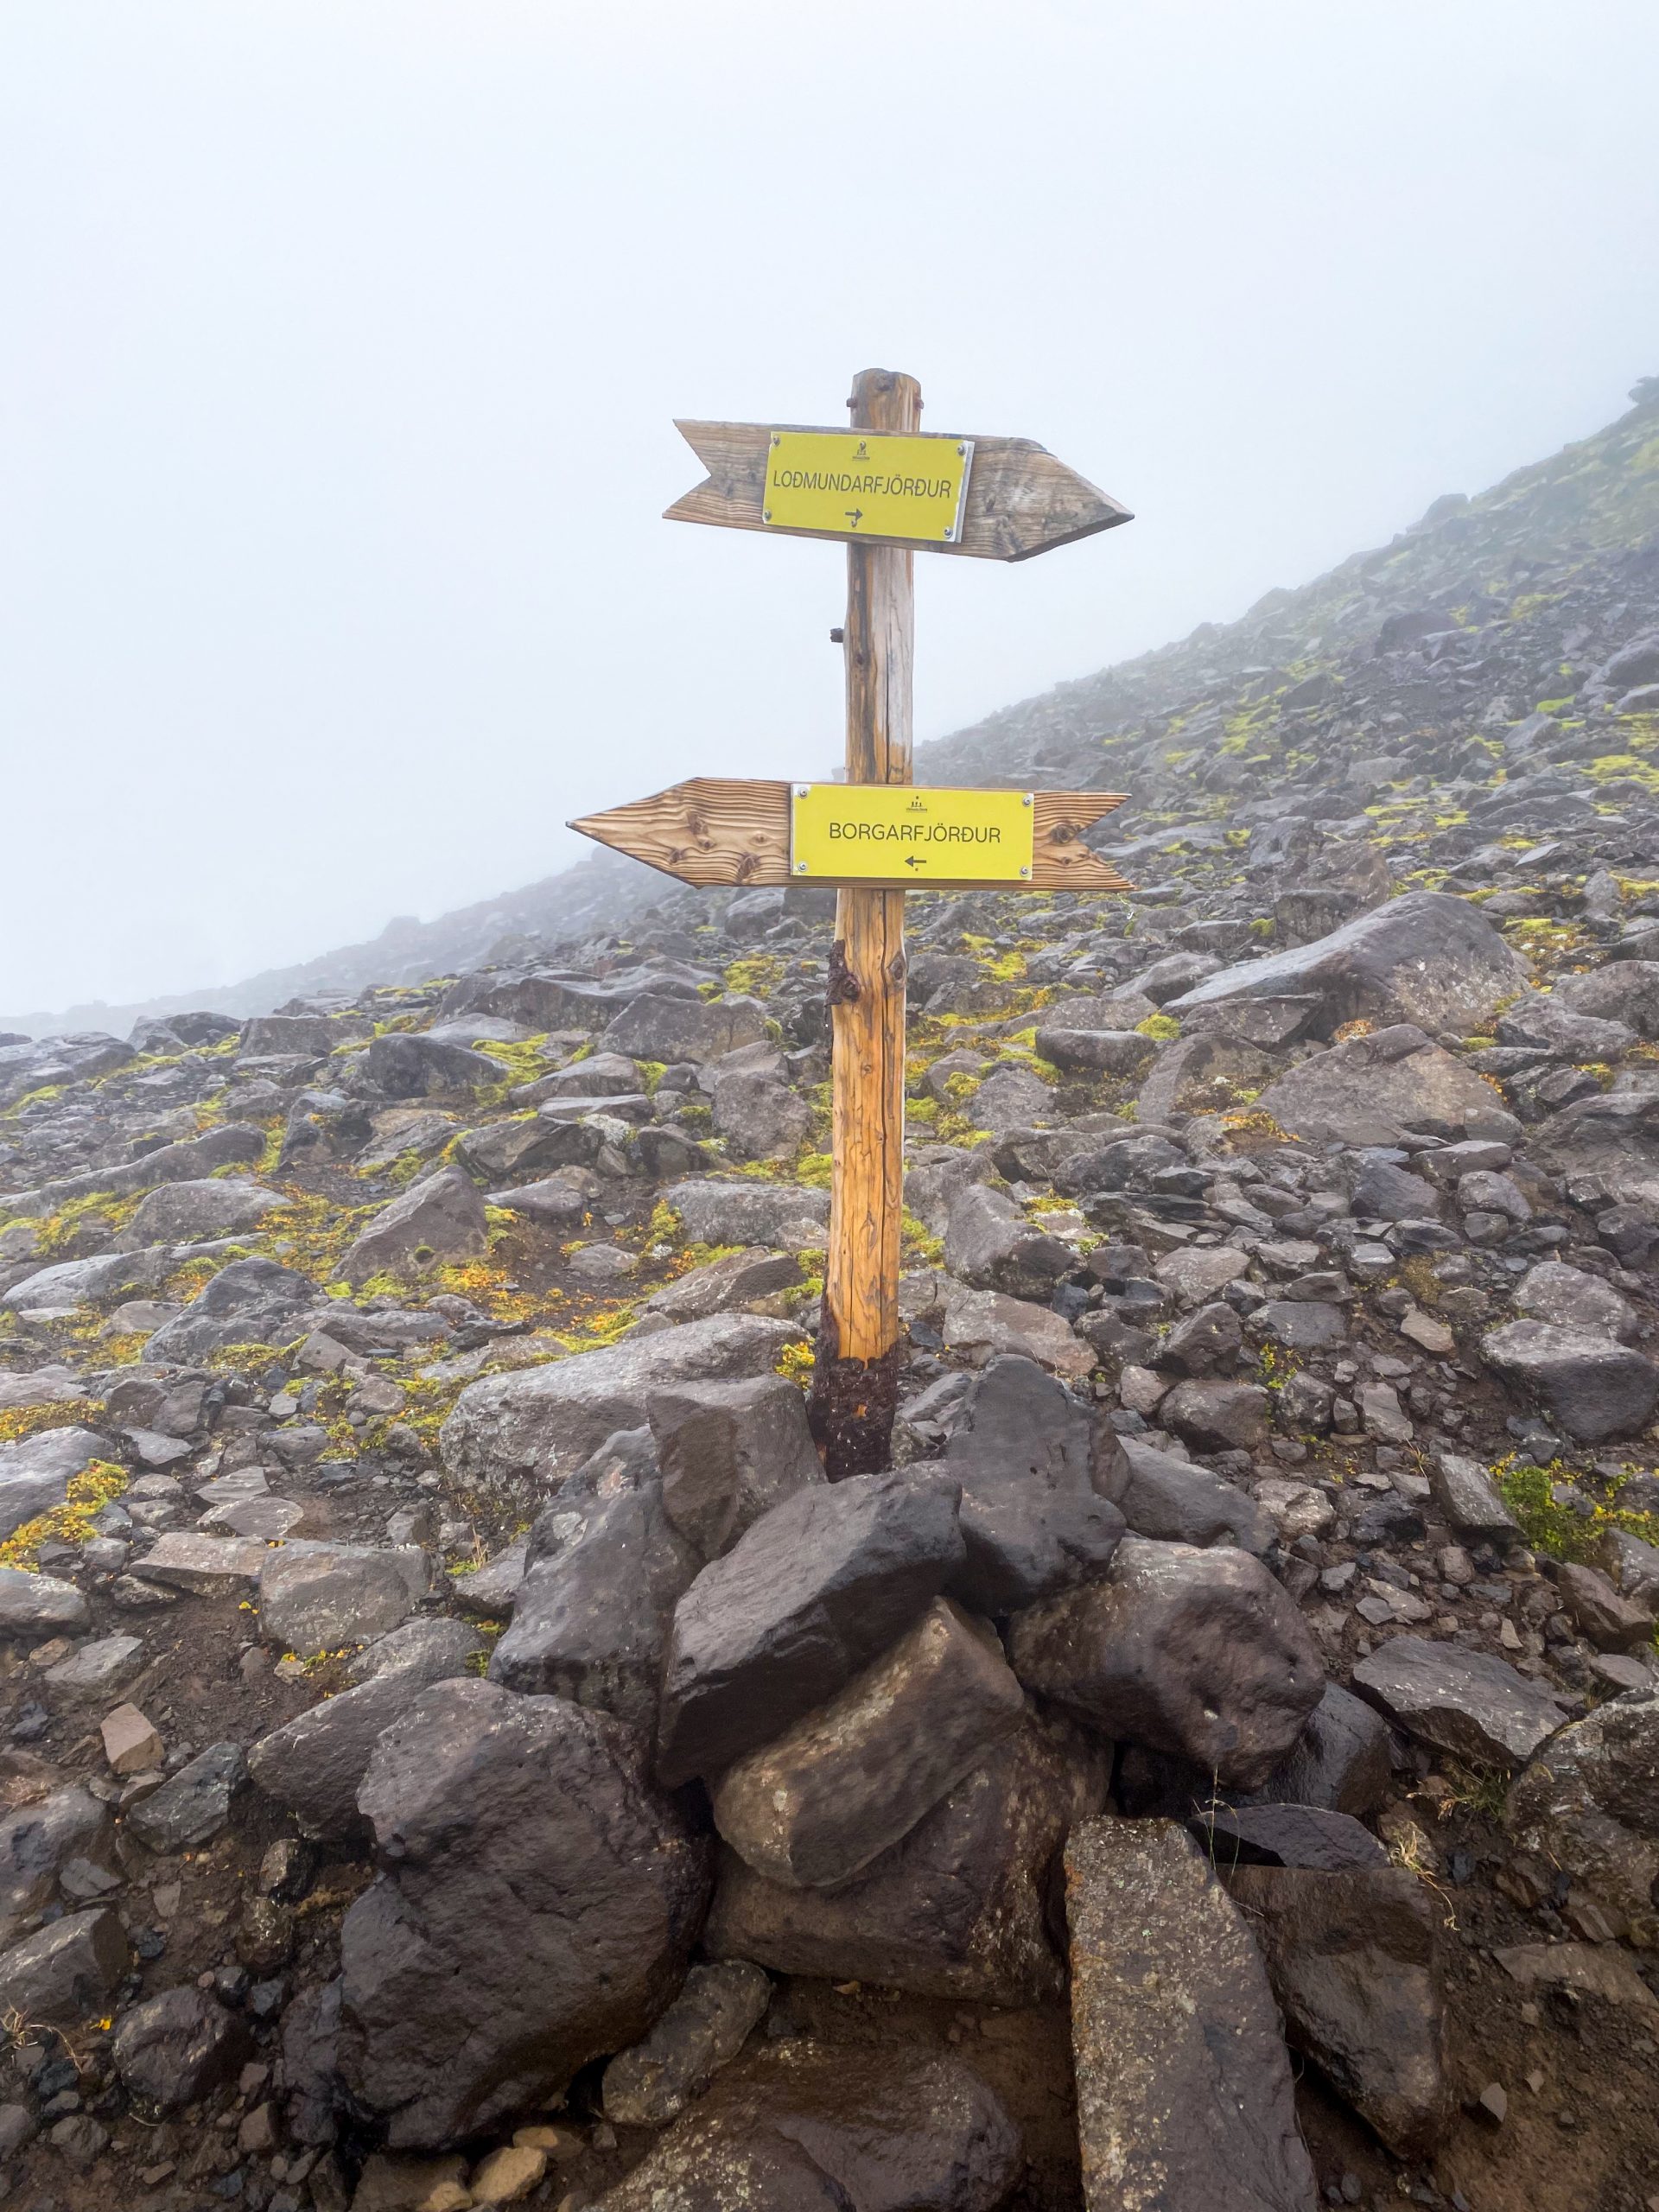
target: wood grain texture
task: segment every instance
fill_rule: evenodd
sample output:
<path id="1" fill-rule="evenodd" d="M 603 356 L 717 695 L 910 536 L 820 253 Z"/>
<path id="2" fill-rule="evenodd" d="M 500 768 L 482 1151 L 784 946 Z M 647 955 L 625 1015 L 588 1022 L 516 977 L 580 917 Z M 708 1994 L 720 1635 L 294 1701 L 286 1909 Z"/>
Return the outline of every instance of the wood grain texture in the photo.
<path id="1" fill-rule="evenodd" d="M 789 783 L 696 778 L 643 799 L 569 822 L 566 826 L 687 883 L 698 886 L 764 887 L 789 882 Z"/>
<path id="2" fill-rule="evenodd" d="M 746 780 L 698 778 L 638 801 L 572 821 L 566 826 L 691 885 L 747 888 L 782 887 L 795 880 L 790 874 L 790 784 L 783 779 Z M 1085 830 L 1124 802 L 1124 794 L 1039 791 L 1033 795 L 1033 868 L 1030 881 L 1011 880 L 1004 888 L 1113 893 L 1133 887 L 1082 840 Z M 924 887 L 905 882 L 903 888 L 942 891 L 999 887 L 981 879 L 929 879 Z M 833 887 L 836 879 L 813 876 L 812 887 Z"/>
<path id="3" fill-rule="evenodd" d="M 892 1355 L 898 1338 L 903 1169 L 906 989 L 903 892 L 861 887 L 838 893 L 836 931 L 845 988 L 831 994 L 833 1153 L 830 1220 L 825 1274 L 826 1338 L 842 1361 L 880 1362 Z M 913 663 L 913 556 L 900 546 L 859 543 L 848 545 L 848 605 L 844 639 L 847 709 L 846 764 L 849 782 L 908 785 L 912 780 Z M 855 429 L 902 433 L 917 429 L 921 405 L 919 385 L 902 374 L 867 370 L 855 380 L 851 412 Z"/>
<path id="4" fill-rule="evenodd" d="M 1025 559 L 1132 520 L 1131 512 L 1030 439 L 973 436 L 975 447 L 960 540 L 895 540 L 914 550 L 1014 562 Z M 800 530 L 764 523 L 763 497 L 770 436 L 773 429 L 809 429 L 821 426 L 751 424 L 683 420 L 676 423 L 709 473 L 705 480 L 665 510 L 665 518 L 700 524 L 847 542 L 847 534 Z M 969 434 L 950 433 L 950 443 Z M 854 423 L 860 431 L 876 426 Z"/>

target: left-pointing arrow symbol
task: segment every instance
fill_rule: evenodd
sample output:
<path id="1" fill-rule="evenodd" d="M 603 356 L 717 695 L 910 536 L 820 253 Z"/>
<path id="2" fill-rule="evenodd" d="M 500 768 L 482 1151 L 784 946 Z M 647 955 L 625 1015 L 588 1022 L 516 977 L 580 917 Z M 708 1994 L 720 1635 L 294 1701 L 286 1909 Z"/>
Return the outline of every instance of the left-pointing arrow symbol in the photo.
<path id="1" fill-rule="evenodd" d="M 918 856 L 906 856 L 906 866 L 913 868 L 925 865 L 925 860 Z"/>

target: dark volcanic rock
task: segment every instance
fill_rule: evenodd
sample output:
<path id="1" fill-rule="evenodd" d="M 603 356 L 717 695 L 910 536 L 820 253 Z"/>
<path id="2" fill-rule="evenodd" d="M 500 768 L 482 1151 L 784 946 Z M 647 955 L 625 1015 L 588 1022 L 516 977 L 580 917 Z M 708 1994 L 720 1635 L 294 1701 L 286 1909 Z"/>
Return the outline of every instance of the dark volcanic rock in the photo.
<path id="1" fill-rule="evenodd" d="M 721 1381 L 772 1372 L 782 1349 L 802 1338 L 792 1324 L 748 1314 L 718 1314 L 648 1336 L 630 1337 L 611 1346 L 516 1372 L 483 1377 L 463 1389 L 440 1435 L 445 1466 L 461 1486 L 539 1504 L 612 1434 L 642 1425 L 650 1397 L 658 1389 L 689 1381 Z"/>
<path id="2" fill-rule="evenodd" d="M 1568 1716 L 1550 1692 L 1492 1655 L 1402 1634 L 1354 1666 L 1353 1687 L 1407 1731 L 1466 1760 L 1484 1764 L 1522 1764 Z"/>
<path id="3" fill-rule="evenodd" d="M 1208 1807 L 1192 1824 L 1214 1864 L 1222 1866 L 1264 1865 L 1331 1872 L 1373 1870 L 1388 1866 L 1388 1853 L 1360 1821 L 1344 1814 L 1302 1805 L 1264 1802 L 1240 1807 Z"/>
<path id="4" fill-rule="evenodd" d="M 766 1376 L 731 1382 L 688 1382 L 664 1387 L 648 1396 L 645 1409 L 663 1473 L 663 1509 L 676 1529 L 707 1560 L 724 1554 L 754 1521 L 784 1498 L 824 1480 L 810 1434 L 801 1391 L 780 1376 Z"/>
<path id="5" fill-rule="evenodd" d="M 1514 1320 L 1484 1337 L 1480 1350 L 1488 1364 L 1531 1399 L 1575 1441 L 1597 1442 L 1636 1433 L 1647 1423 L 1659 1401 L 1659 1363 L 1609 1337 L 1583 1329 L 1555 1326 L 1539 1319 Z"/>
<path id="6" fill-rule="evenodd" d="M 298 1315 L 321 1301 L 317 1287 L 308 1278 L 270 1260 L 256 1258 L 232 1262 L 215 1274 L 186 1311 L 156 1332 L 145 1347 L 147 1362 L 187 1364 L 232 1344 L 285 1344 L 303 1331 Z"/>
<path id="7" fill-rule="evenodd" d="M 359 1800 L 374 1827 L 385 1877 L 352 1906 L 342 1926 L 341 2068 L 353 2097 L 387 2125 L 392 2148 L 435 2148 L 556 2101 L 573 2075 L 594 2057 L 636 2043 L 679 1984 L 707 1898 L 707 1848 L 673 1802 L 652 1789 L 639 1739 L 617 1721 L 554 1698 L 519 1698 L 489 1683 L 463 1680 L 433 1687 L 379 1739 Z"/>
<path id="8" fill-rule="evenodd" d="M 1295 1744 L 1256 1791 L 1218 1790 L 1214 1772 L 1191 1763 L 1131 1745 L 1124 1751 L 1117 1783 L 1118 1802 L 1132 1816 L 1189 1818 L 1219 1800 L 1232 1807 L 1283 1803 L 1325 1808 L 1360 1818 L 1376 1810 L 1390 1794 L 1391 1775 L 1388 1726 L 1375 1710 L 1338 1684 L 1329 1682 Z"/>
<path id="9" fill-rule="evenodd" d="M 175 1853 L 205 1842 L 219 1831 L 228 1820 L 233 1796 L 247 1780 L 247 1766 L 242 1747 L 232 1741 L 210 1745 L 173 1775 L 160 1788 L 132 1806 L 124 1817 L 126 1827 L 137 1840 L 159 1854 Z"/>
<path id="10" fill-rule="evenodd" d="M 1048 1906 L 1056 1858 L 1071 1824 L 1101 1808 L 1109 1777 L 1109 1756 L 1091 1751 L 1068 1729 L 1029 1722 L 962 1780 L 899 1844 L 836 1891 L 793 1889 L 766 1880 L 726 1847 L 703 1943 L 710 1956 L 753 1960 L 778 1972 L 830 1980 L 857 1979 L 930 1996 L 1015 2006 L 1052 2001 L 1064 1986 L 1061 1968 L 1049 1936 Z"/>
<path id="11" fill-rule="evenodd" d="M 1268 1551 L 1275 1536 L 1270 1519 L 1248 1495 L 1210 1472 L 1135 1437 L 1122 1440 L 1121 1468 L 1103 1484 L 1120 1509 L 1132 1533 L 1143 1537 L 1205 1548 L 1230 1543 L 1257 1556 Z"/>
<path id="12" fill-rule="evenodd" d="M 967 1558 L 949 1586 L 966 1605 L 995 1615 L 1014 1611 L 1104 1571 L 1124 1530 L 1124 1518 L 1109 1497 L 1122 1457 L 1110 1430 L 1097 1427 L 1095 1414 L 1034 1362 L 1014 1354 L 995 1357 L 971 1382 L 946 1447 L 944 1477 L 961 1488 L 960 1522 Z"/>
<path id="13" fill-rule="evenodd" d="M 376 1214 L 359 1233 L 339 1265 L 342 1279 L 359 1286 L 381 1272 L 404 1277 L 427 1274 L 438 1266 L 483 1255 L 488 1249 L 488 1227 L 483 1199 L 463 1169 L 448 1166 L 414 1184 Z"/>
<path id="14" fill-rule="evenodd" d="M 1575 1899 L 1598 1904 L 1611 1929 L 1651 1946 L 1659 1936 L 1655 1883 L 1659 1883 L 1659 1691 L 1648 1689 L 1611 1699 L 1549 1739 L 1512 1785 L 1503 1817 L 1512 1838 L 1540 1864 L 1569 1877 Z"/>
<path id="15" fill-rule="evenodd" d="M 601 2199 L 597 2212 L 995 2212 L 1006 2202 L 1024 2167 L 1020 2133 L 988 2087 L 955 2057 L 852 2050 L 799 2039 L 755 2053 L 734 2068 L 675 2124 L 627 2177 Z"/>
<path id="16" fill-rule="evenodd" d="M 488 1666 L 489 1679 L 517 1692 L 557 1695 L 630 1722 L 650 1741 L 655 1732 L 663 1661 L 676 1606 L 700 1569 L 700 1554 L 673 1529 L 664 1513 L 661 1480 L 647 1480 L 621 1494 L 595 1500 L 576 1529 L 556 1552 L 537 1558 L 533 1532 L 531 1562 L 515 1597 L 512 1624 L 498 1643 Z M 563 1516 L 556 1504 L 536 1526 Z"/>
<path id="17" fill-rule="evenodd" d="M 249 1777 L 261 1791 L 295 1815 L 305 1832 L 320 1837 L 341 1838 L 361 1831 L 366 1824 L 358 1807 L 358 1793 L 379 1735 L 434 1683 L 467 1674 L 467 1655 L 451 1641 L 409 1665 L 391 1667 L 375 1678 L 325 1700 L 257 1742 L 249 1756 Z"/>
<path id="18" fill-rule="evenodd" d="M 1208 1550 L 1133 1538 L 1122 1544 L 1107 1578 L 1017 1615 L 1010 1625 L 1011 1662 L 1023 1682 L 1102 1733 L 1195 1760 L 1226 1784 L 1257 1787 L 1295 1743 L 1325 1686 L 1319 1658 L 1294 1603 L 1260 1562 L 1236 1550 Z"/>
<path id="19" fill-rule="evenodd" d="M 1467 1031 L 1497 1003 L 1527 987 L 1528 967 L 1477 907 L 1449 893 L 1415 891 L 1395 898 L 1313 943 L 1224 969 L 1171 1002 L 1170 1011 L 1179 1015 L 1239 997 L 1315 995 L 1320 1002 L 1316 1033 L 1326 1037 L 1351 1020 L 1417 1024 L 1432 1031 Z"/>
<path id="20" fill-rule="evenodd" d="M 245 2023 L 208 1993 L 191 1986 L 169 1989 L 125 2012 L 116 2024 L 111 2049 L 117 2070 L 129 2092 L 165 2110 L 196 2102 L 234 2075 L 252 2055 L 253 2039 Z"/>
<path id="21" fill-rule="evenodd" d="M 678 1604 L 664 1668 L 658 1766 L 670 1785 L 714 1773 L 828 1699 L 908 1625 L 962 1567 L 964 1554 L 956 1485 L 924 1484 L 892 1472 L 803 1491 L 761 1516 L 729 1554 L 704 1568 Z"/>
<path id="22" fill-rule="evenodd" d="M 1450 2117 L 1452 2100 L 1446 2069 L 1446 2023 L 1435 1936 L 1436 1910 L 1432 1895 L 1419 1878 L 1404 1867 L 1348 1873 L 1244 1866 L 1228 1877 L 1228 1889 L 1257 1936 L 1291 2046 L 1309 2057 L 1399 2158 L 1417 2160 L 1429 2155 Z"/>
<path id="23" fill-rule="evenodd" d="M 941 1599 L 884 1655 L 831 1699 L 770 1743 L 728 1767 L 712 1790 L 715 1825 L 754 1871 L 791 1887 L 835 1887 L 850 1878 L 899 1840 L 1003 1738 L 1022 1723 L 1026 1700 L 993 1631 Z"/>
<path id="24" fill-rule="evenodd" d="M 1087 1821 L 1073 1833 L 1065 1852 L 1067 1916 L 1071 1939 L 1072 2031 L 1085 2198 L 1092 2206 L 1146 2208 L 1146 2212 L 1315 2212 L 1315 2182 L 1296 2120 L 1288 2061 L 1261 1957 L 1245 1924 L 1184 1830 L 1172 1822 Z"/>
<path id="25" fill-rule="evenodd" d="M 68 2026 L 79 2024 L 98 2011 L 127 1972 L 130 1961 L 127 1940 L 118 1914 L 101 1907 L 52 1921 L 0 1955 L 0 2013 L 14 2014 L 24 2021 Z"/>
<path id="26" fill-rule="evenodd" d="M 28 1917 L 51 1901 L 62 1866 L 73 1857 L 101 1859 L 113 1842 L 110 1810 L 80 1786 L 71 1786 L 35 1804 L 22 1807 L 0 1819 L 0 1946 L 13 1940 Z"/>
<path id="27" fill-rule="evenodd" d="M 1332 1045 L 1329 1050 L 1301 1062 L 1262 1093 L 1258 1104 L 1292 1135 L 1321 1144 L 1393 1147 L 1402 1135 L 1415 1132 L 1452 1139 L 1490 1138 L 1510 1144 L 1519 1139 L 1521 1126 L 1480 1075 L 1435 1043 L 1418 1027 L 1405 1022 Z"/>

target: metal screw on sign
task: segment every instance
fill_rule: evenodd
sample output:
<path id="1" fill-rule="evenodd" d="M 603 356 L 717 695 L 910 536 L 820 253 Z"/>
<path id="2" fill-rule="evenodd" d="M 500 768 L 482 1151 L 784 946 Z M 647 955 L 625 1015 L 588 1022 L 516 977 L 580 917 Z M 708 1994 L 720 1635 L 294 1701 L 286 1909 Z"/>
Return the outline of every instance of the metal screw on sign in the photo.
<path id="1" fill-rule="evenodd" d="M 691 884 L 761 888 L 803 877 L 838 892 L 830 990 L 833 1090 L 832 1198 L 819 1338 L 809 1414 L 832 1479 L 887 1465 L 899 1378 L 905 1001 L 904 892 L 989 886 L 1115 893 L 1131 887 L 1084 842 L 1084 832 L 1123 801 L 1121 794 L 918 789 L 912 784 L 912 553 L 924 550 L 1013 563 L 1128 522 L 1129 512 L 1027 439 L 919 436 L 920 388 L 905 375 L 872 369 L 855 379 L 850 430 L 696 421 L 677 425 L 709 473 L 667 511 L 668 518 L 721 527 L 837 539 L 848 544 L 848 613 L 834 640 L 846 645 L 846 783 L 840 785 L 695 778 L 650 798 L 578 820 L 569 826 Z M 848 528 L 848 492 L 856 498 L 856 528 Z M 868 444 L 870 432 L 882 435 L 879 464 Z"/>

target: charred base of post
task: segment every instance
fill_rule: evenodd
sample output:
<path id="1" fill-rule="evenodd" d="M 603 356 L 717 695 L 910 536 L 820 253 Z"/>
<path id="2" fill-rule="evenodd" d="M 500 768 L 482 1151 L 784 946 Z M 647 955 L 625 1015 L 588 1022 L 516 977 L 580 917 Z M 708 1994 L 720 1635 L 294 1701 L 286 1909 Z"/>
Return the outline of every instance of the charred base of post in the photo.
<path id="1" fill-rule="evenodd" d="M 838 1334 L 832 1315 L 826 1310 L 821 1325 L 807 1411 L 810 1427 L 830 1482 L 884 1471 L 890 1464 L 892 1432 L 896 1411 L 900 1353 L 897 1344 L 874 1361 L 838 1357 Z"/>

